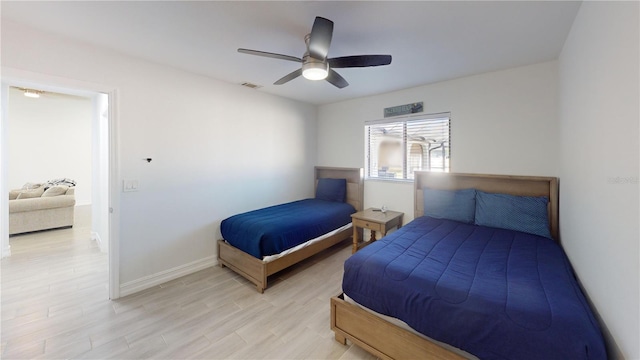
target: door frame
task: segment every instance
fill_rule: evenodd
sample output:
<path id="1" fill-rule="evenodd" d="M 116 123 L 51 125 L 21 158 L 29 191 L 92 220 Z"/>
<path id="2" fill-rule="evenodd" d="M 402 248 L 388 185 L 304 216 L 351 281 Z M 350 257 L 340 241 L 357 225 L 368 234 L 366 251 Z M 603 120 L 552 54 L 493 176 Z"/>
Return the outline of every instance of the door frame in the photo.
<path id="1" fill-rule="evenodd" d="M 119 211 L 120 207 L 119 188 L 118 110 L 117 106 L 118 92 L 117 87 L 26 71 L 12 68 L 2 67 L 0 106 L 0 169 L 2 169 L 0 177 L 0 193 L 5 194 L 9 192 L 7 181 L 8 153 L 8 135 L 10 131 L 7 124 L 8 91 L 10 86 L 30 88 L 82 96 L 87 96 L 95 99 L 99 93 L 108 95 L 108 134 L 109 158 L 108 162 L 109 180 L 107 191 L 109 218 L 107 243 L 109 275 L 108 286 L 110 299 L 116 299 L 120 297 L 119 267 Z M 8 196 L 0 196 L 0 241 L 1 257 L 3 258 L 11 255 L 8 231 Z M 94 116 L 97 112 L 96 102 L 92 100 Z M 106 189 L 93 189 L 93 191 L 103 191 Z M 99 151 L 94 148 L 92 151 Z"/>

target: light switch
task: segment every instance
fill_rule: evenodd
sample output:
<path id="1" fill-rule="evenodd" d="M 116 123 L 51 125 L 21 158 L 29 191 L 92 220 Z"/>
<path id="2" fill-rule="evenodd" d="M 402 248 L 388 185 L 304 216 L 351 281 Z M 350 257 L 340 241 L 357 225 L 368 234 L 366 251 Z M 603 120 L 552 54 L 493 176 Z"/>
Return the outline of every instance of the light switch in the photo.
<path id="1" fill-rule="evenodd" d="M 133 192 L 138 191 L 138 185 L 139 187 L 138 180 L 124 180 L 123 183 L 123 191 L 126 192 Z"/>

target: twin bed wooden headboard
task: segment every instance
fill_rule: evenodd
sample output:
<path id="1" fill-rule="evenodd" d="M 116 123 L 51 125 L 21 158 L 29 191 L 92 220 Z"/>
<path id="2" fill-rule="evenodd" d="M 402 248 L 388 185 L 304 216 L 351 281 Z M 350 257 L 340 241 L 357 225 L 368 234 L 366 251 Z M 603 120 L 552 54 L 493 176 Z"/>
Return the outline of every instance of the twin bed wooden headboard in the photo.
<path id="1" fill-rule="evenodd" d="M 452 190 L 474 188 L 485 192 L 506 194 L 522 196 L 545 196 L 549 197 L 548 212 L 551 235 L 557 242 L 559 238 L 558 223 L 558 178 L 552 177 L 516 176 L 449 173 L 443 173 L 424 171 L 419 171 L 415 173 L 414 190 L 414 217 L 424 216 L 423 187 L 444 190 Z"/>
<path id="2" fill-rule="evenodd" d="M 347 202 L 353 206 L 358 211 L 363 210 L 364 194 L 364 172 L 362 168 L 350 168 L 328 167 L 315 166 L 315 178 L 314 193 L 317 186 L 317 180 L 321 178 L 326 178 L 347 179 Z"/>

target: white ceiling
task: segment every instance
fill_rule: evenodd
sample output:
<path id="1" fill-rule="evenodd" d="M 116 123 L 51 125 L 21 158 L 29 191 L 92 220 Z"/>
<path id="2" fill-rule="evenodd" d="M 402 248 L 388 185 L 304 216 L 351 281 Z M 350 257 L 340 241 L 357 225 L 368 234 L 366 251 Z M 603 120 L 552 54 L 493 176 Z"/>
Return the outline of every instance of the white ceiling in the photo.
<path id="1" fill-rule="evenodd" d="M 236 84 L 248 82 L 264 86 L 257 90 L 314 104 L 322 104 L 407 88 L 459 77 L 557 59 L 581 2 L 546 1 L 392 2 L 338 1 L 298 2 L 186 1 L 14 2 L 1 1 L 1 17 L 7 19 L 116 50 L 124 53 Z M 310 81 L 300 77 L 284 85 L 272 85 L 275 81 L 296 69 L 298 65 L 292 62 L 237 53 L 240 47 L 301 57 L 305 50 L 304 37 L 310 30 L 316 15 L 327 18 L 335 22 L 329 57 L 368 54 L 392 54 L 393 60 L 390 66 L 336 70 L 351 84 L 341 90 L 324 81 Z"/>

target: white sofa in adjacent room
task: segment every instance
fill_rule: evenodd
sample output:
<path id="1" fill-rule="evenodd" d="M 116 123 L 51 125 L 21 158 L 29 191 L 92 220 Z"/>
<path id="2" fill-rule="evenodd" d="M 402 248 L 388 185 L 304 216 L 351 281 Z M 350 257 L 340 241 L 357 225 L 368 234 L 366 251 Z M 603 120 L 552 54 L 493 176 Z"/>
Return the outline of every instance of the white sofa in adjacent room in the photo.
<path id="1" fill-rule="evenodd" d="M 68 227 L 72 227 L 74 222 L 74 214 L 75 202 L 74 187 L 59 186 L 55 186 L 43 191 L 38 195 L 40 189 L 22 190 L 11 190 L 9 197 L 9 235 L 52 229 Z M 26 196 L 19 194 L 29 192 Z"/>

